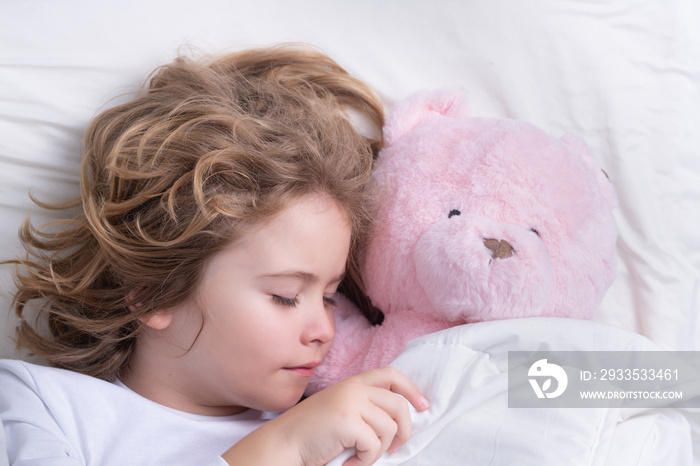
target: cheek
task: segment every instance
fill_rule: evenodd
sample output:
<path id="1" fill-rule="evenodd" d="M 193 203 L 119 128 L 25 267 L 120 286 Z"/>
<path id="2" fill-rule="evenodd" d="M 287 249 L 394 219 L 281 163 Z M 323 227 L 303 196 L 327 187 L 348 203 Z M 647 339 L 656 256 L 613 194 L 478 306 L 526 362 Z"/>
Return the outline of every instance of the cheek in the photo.
<path id="1" fill-rule="evenodd" d="M 221 293 L 212 299 L 208 299 L 204 310 L 205 320 L 205 328 L 200 336 L 211 340 L 213 344 L 230 348 L 243 347 L 253 344 L 260 346 L 258 342 L 262 340 L 270 341 L 270 337 L 264 335 L 274 330 L 275 322 L 266 307 L 263 299 L 254 299 L 244 293 Z"/>

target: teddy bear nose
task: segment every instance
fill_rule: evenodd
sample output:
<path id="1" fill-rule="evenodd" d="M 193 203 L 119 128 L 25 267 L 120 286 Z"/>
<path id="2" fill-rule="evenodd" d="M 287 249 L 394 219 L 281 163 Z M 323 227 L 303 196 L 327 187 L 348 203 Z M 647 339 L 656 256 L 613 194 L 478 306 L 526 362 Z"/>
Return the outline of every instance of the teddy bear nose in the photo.
<path id="1" fill-rule="evenodd" d="M 500 240 L 488 238 L 483 239 L 484 246 L 491 251 L 491 257 L 494 259 L 505 259 L 513 256 L 514 252 L 512 245 L 505 240 Z"/>

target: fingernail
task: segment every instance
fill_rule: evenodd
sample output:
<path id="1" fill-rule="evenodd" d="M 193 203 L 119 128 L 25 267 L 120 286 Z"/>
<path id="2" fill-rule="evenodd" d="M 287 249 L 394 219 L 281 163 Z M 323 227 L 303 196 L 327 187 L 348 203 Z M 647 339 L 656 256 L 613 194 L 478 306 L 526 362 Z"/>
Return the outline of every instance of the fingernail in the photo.
<path id="1" fill-rule="evenodd" d="M 422 404 L 423 409 L 427 409 L 430 405 L 430 403 L 428 399 L 424 396 L 421 396 L 420 401 L 419 399 L 421 406 Z"/>

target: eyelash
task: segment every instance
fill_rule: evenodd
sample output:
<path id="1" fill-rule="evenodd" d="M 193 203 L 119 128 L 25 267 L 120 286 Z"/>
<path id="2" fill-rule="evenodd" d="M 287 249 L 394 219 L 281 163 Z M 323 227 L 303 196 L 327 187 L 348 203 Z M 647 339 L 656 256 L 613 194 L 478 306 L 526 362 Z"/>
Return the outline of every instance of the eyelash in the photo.
<path id="1" fill-rule="evenodd" d="M 336 306 L 336 302 L 333 298 L 329 297 L 324 297 L 323 299 L 325 303 L 331 306 Z"/>
<path id="2" fill-rule="evenodd" d="M 299 303 L 299 299 L 297 295 L 293 298 L 288 298 L 276 295 L 271 295 L 274 302 L 283 306 L 290 307 L 296 307 Z M 333 298 L 325 297 L 323 299 L 325 304 L 332 306 L 336 306 L 336 302 Z"/>
<path id="3" fill-rule="evenodd" d="M 299 302 L 299 300 L 297 296 L 293 298 L 288 298 L 276 295 L 272 295 L 272 298 L 275 303 L 288 307 L 296 307 L 296 306 Z"/>

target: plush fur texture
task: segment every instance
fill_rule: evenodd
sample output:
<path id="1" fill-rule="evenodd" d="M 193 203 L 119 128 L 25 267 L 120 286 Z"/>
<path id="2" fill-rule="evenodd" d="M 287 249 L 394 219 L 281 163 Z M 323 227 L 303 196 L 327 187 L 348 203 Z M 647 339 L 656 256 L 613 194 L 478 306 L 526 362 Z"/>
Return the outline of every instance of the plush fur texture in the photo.
<path id="1" fill-rule="evenodd" d="M 616 263 L 615 245 L 617 234 L 612 211 L 616 204 L 615 190 L 581 139 L 570 135 L 558 139 L 523 121 L 471 117 L 461 94 L 446 92 L 419 93 L 397 107 L 389 117 L 384 132 L 386 145 L 381 153 L 372 178 L 380 203 L 372 237 L 361 269 L 372 303 L 386 314 L 382 326 L 373 326 L 342 296 L 336 312 L 336 337 L 327 358 L 317 369 L 307 393 L 314 392 L 345 377 L 392 362 L 411 338 L 462 324 L 487 320 L 542 316 L 591 318 L 613 279 Z"/>

